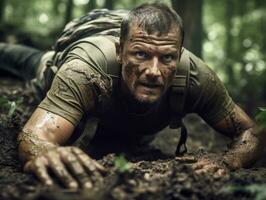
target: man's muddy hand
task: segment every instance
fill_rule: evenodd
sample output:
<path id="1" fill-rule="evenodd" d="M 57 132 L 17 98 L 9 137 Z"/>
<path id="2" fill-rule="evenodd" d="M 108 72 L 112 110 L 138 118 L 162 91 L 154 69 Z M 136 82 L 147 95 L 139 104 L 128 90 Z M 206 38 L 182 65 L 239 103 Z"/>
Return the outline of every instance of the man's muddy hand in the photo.
<path id="1" fill-rule="evenodd" d="M 103 181 L 102 175 L 106 172 L 105 168 L 96 161 L 91 158 L 81 150 L 76 147 L 54 147 L 44 152 L 32 159 L 27 162 L 24 167 L 24 171 L 34 173 L 39 179 L 43 184 L 50 186 L 54 184 L 54 180 L 52 178 L 51 173 L 55 175 L 58 180 L 66 187 L 75 189 L 79 187 L 84 188 L 91 188 L 96 181 L 99 182 Z"/>
<path id="2" fill-rule="evenodd" d="M 229 175 L 229 171 L 225 165 L 221 163 L 211 159 L 205 158 L 201 158 L 203 159 L 199 159 L 196 163 L 192 165 L 192 167 L 198 175 L 199 174 L 205 174 L 203 173 L 213 174 L 215 178 L 216 177 L 218 178 L 220 177 L 224 177 Z"/>

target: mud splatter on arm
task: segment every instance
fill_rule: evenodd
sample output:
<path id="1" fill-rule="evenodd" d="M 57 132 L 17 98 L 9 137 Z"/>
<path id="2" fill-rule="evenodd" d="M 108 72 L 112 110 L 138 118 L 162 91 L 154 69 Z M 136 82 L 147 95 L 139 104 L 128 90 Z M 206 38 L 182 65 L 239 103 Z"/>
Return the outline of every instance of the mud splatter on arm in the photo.
<path id="1" fill-rule="evenodd" d="M 59 116 L 43 109 L 37 108 L 22 130 L 17 139 L 19 151 L 19 155 L 22 161 L 26 161 L 36 157 L 45 151 L 52 149 L 50 148 L 55 148 L 65 143 L 71 135 L 74 129 L 74 125 L 70 123 L 70 122 Z"/>
<path id="2" fill-rule="evenodd" d="M 57 145 L 50 142 L 42 139 L 32 132 L 34 131 L 30 129 L 24 129 L 19 135 L 18 139 L 17 140 L 20 151 L 20 157 L 25 163 L 25 161 L 33 158 L 38 156 L 41 153 L 48 150 L 48 149 L 55 148 Z"/>
<path id="3" fill-rule="evenodd" d="M 224 159 L 229 168 L 236 169 L 249 166 L 255 162 L 259 157 L 263 149 L 263 142 L 261 133 L 257 129 L 255 124 L 239 106 L 235 105 L 232 111 L 222 120 L 213 127 L 220 132 L 234 139 L 228 151 L 224 155 Z"/>

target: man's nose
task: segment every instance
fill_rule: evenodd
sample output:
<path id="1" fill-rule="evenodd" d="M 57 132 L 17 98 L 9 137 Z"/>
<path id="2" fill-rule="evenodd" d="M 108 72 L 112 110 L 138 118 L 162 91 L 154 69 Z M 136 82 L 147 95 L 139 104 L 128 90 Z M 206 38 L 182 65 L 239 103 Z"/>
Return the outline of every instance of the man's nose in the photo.
<path id="1" fill-rule="evenodd" d="M 159 69 L 159 61 L 157 57 L 153 57 L 155 58 L 152 58 L 151 62 L 147 68 L 145 72 L 146 72 L 146 75 L 153 77 L 157 77 L 161 75 L 161 73 Z"/>

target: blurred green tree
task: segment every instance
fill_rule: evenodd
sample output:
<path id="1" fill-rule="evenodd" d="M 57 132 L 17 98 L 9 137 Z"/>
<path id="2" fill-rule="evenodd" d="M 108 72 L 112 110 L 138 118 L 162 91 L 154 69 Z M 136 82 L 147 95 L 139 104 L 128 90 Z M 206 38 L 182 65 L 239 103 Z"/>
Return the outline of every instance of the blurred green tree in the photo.
<path id="1" fill-rule="evenodd" d="M 111 10 L 114 8 L 114 1 L 112 0 L 105 0 L 105 4 L 104 7 Z"/>
<path id="2" fill-rule="evenodd" d="M 202 52 L 203 27 L 202 22 L 202 14 L 203 0 L 196 0 L 198 1 L 190 0 L 183 1 L 181 0 L 172 0 L 172 5 L 175 10 L 179 13 L 182 18 L 184 22 L 185 35 L 184 46 L 190 50 L 195 54 L 201 58 Z"/>
<path id="3" fill-rule="evenodd" d="M 74 8 L 74 5 L 73 0 L 67 0 L 66 4 L 65 19 L 65 24 L 67 24 L 70 20 L 71 22 L 72 16 L 72 12 Z"/>
<path id="4" fill-rule="evenodd" d="M 1 24 L 4 17 L 5 16 L 5 12 L 6 0 L 1 0 L 0 3 L 0 24 Z"/>
<path id="5" fill-rule="evenodd" d="M 85 7 L 84 6 L 85 10 L 85 13 L 89 12 L 89 11 L 94 9 L 97 8 L 97 4 L 96 0 L 89 0 L 89 1 Z"/>
<path id="6" fill-rule="evenodd" d="M 215 70 L 219 72 L 219 76 L 224 80 L 232 96 L 245 107 L 250 113 L 254 113 L 257 107 L 265 105 L 266 90 L 264 88 L 266 84 L 265 46 L 266 40 L 264 36 L 266 17 L 266 2 L 259 0 L 246 0 L 248 1 L 235 0 L 217 1 L 205 0 L 204 9 L 204 27 L 206 31 L 206 39 L 204 42 L 204 58 Z"/>

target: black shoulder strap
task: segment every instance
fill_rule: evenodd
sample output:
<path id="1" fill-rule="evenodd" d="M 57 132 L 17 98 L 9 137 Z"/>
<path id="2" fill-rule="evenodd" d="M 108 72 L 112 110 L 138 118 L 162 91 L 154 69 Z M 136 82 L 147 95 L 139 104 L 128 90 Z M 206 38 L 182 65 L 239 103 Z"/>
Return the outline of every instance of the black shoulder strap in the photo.
<path id="1" fill-rule="evenodd" d="M 73 144 L 73 145 L 78 147 L 82 149 L 83 150 L 87 150 L 91 141 L 94 137 L 96 133 L 98 126 L 99 122 L 99 118 L 95 117 L 87 117 L 85 121 L 85 126 L 80 136 Z"/>
<path id="2" fill-rule="evenodd" d="M 182 122 L 182 120 L 181 120 L 185 113 L 184 112 L 185 100 L 186 98 L 189 85 L 190 62 L 190 60 L 189 55 L 184 54 L 181 58 L 180 62 L 177 67 L 175 76 L 171 89 L 170 102 L 170 106 L 172 111 L 172 117 L 169 126 L 172 129 L 176 129 L 180 127 L 181 127 L 181 134 L 179 142 L 176 149 L 176 155 L 181 155 L 187 152 L 186 144 L 187 136 L 187 132 L 186 128 Z M 184 53 L 184 49 L 182 49 L 182 53 Z"/>
<path id="3" fill-rule="evenodd" d="M 185 101 L 189 84 L 190 61 L 189 55 L 184 54 L 181 58 L 180 62 L 177 67 L 176 72 L 176 74 L 171 87 L 170 102 L 170 106 L 172 111 L 172 118 L 170 124 L 170 128 L 174 129 L 180 127 L 180 118 L 183 117 L 184 113 L 184 109 Z M 184 50 L 182 50 L 182 53 L 184 53 Z"/>

